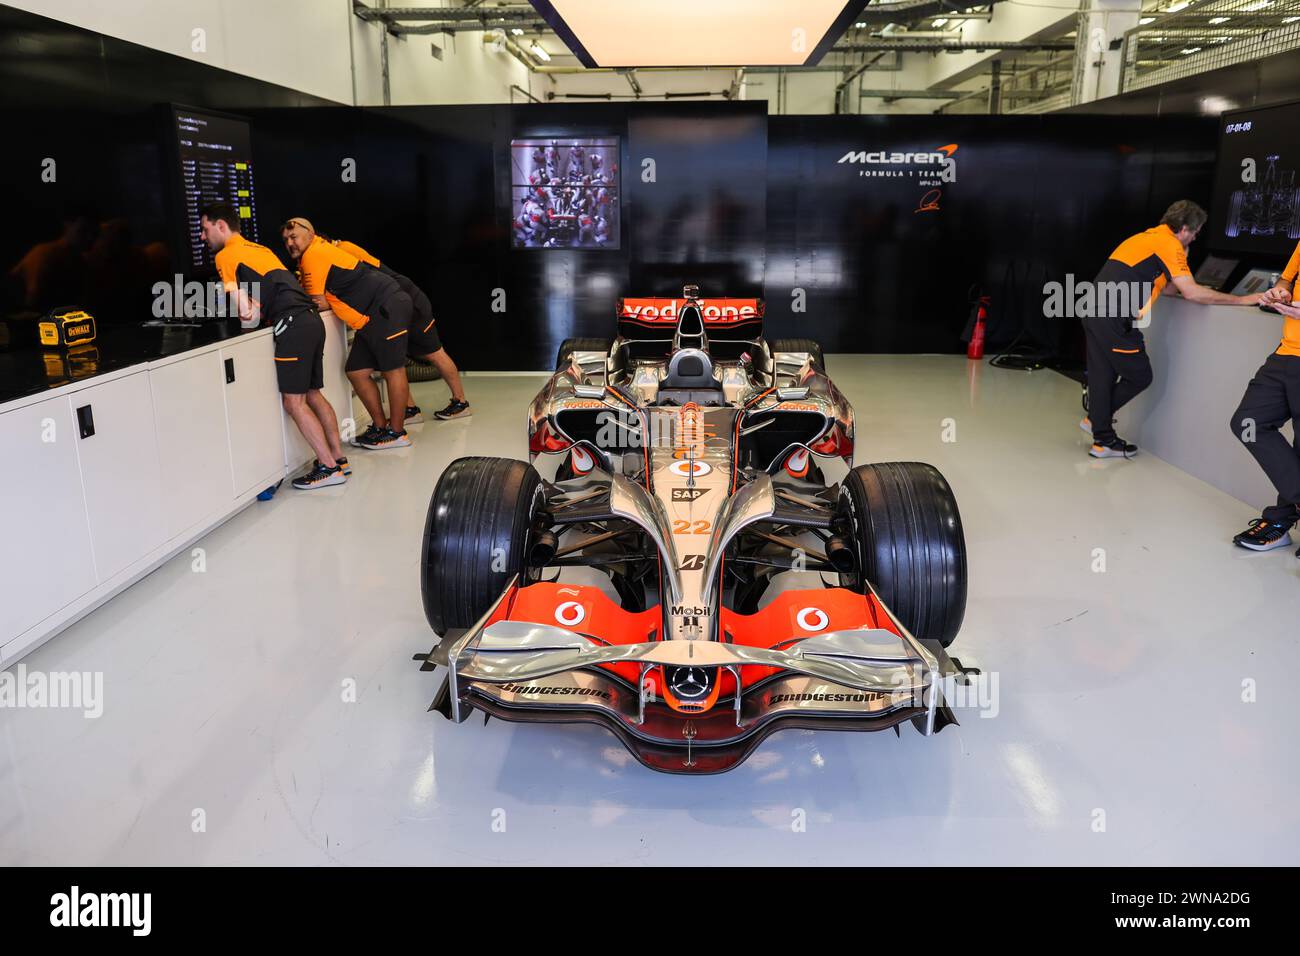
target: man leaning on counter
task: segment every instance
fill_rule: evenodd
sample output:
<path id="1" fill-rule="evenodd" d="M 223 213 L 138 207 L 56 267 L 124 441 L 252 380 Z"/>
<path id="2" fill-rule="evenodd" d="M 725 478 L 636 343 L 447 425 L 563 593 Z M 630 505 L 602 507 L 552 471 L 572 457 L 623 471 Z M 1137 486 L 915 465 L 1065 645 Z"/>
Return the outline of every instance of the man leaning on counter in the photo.
<path id="1" fill-rule="evenodd" d="M 312 469 L 291 482 L 296 489 L 309 490 L 344 483 L 349 470 L 346 458 L 342 456 L 337 416 L 323 392 L 323 354 L 326 336 L 324 324 L 313 303 L 296 278 L 270 249 L 245 239 L 240 232 L 241 224 L 237 211 L 226 203 L 211 203 L 202 209 L 199 221 L 203 239 L 215 254 L 215 264 L 225 289 L 236 298 L 242 326 L 254 327 L 264 318 L 273 328 L 276 373 L 284 408 L 318 457 Z"/>

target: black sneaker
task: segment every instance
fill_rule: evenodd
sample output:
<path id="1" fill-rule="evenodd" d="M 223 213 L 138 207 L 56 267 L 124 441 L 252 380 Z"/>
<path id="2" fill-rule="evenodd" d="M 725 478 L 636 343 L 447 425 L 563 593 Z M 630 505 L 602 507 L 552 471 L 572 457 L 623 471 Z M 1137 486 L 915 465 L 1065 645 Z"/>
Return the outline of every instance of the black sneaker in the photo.
<path id="1" fill-rule="evenodd" d="M 371 450 L 383 450 L 411 446 L 411 441 L 405 430 L 399 433 L 387 428 L 372 439 L 367 439 L 362 446 Z"/>
<path id="2" fill-rule="evenodd" d="M 292 481 L 293 487 L 299 490 L 311 490 L 345 483 L 347 479 L 341 466 L 330 468 L 317 462 L 316 466 L 310 471 Z"/>
<path id="3" fill-rule="evenodd" d="M 344 474 L 349 476 L 353 473 L 347 458 L 343 456 L 336 457 L 336 463 L 342 470 Z M 313 468 L 317 468 L 321 467 L 321 463 L 319 459 L 314 459 Z"/>
<path id="4" fill-rule="evenodd" d="M 356 436 L 351 440 L 350 444 L 357 447 L 368 447 L 366 442 L 375 440 L 384 430 L 377 427 L 372 423 L 364 432 Z"/>
<path id="5" fill-rule="evenodd" d="M 421 409 L 417 406 L 412 405 L 406 408 L 404 420 L 404 424 L 416 424 L 425 422 Z"/>
<path id="6" fill-rule="evenodd" d="M 1139 450 L 1137 446 L 1117 437 L 1106 444 L 1094 443 L 1088 451 L 1092 457 L 1101 459 L 1108 458 L 1132 458 L 1136 456 Z"/>
<path id="7" fill-rule="evenodd" d="M 472 417 L 472 413 L 468 402 L 452 400 L 445 408 L 434 413 L 437 420 L 446 420 L 466 418 Z"/>
<path id="8" fill-rule="evenodd" d="M 1267 551 L 1290 546 L 1293 542 L 1290 533 L 1290 525 L 1267 521 L 1261 517 L 1252 522 L 1250 527 L 1233 538 L 1233 543 L 1241 547 L 1255 551 Z"/>

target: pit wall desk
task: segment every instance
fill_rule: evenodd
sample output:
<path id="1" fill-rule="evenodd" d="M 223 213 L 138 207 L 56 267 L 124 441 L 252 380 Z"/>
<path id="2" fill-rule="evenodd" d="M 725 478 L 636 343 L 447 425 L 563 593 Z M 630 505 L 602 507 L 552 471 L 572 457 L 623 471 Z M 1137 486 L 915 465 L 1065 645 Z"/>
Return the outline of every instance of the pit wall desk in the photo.
<path id="1" fill-rule="evenodd" d="M 280 404 L 270 329 L 261 329 L 178 351 L 158 348 L 159 355 L 105 356 L 105 372 L 57 385 L 57 378 L 26 395 L 0 403 L 0 497 L 3 501 L 0 555 L 0 667 L 7 666 L 130 586 L 253 502 L 259 493 L 310 462 L 315 457 Z M 346 327 L 326 311 L 325 393 L 341 420 L 351 414 L 351 388 L 343 372 Z"/>
<path id="2" fill-rule="evenodd" d="M 1196 305 L 1176 296 L 1160 296 L 1155 305 L 1149 327 L 1143 329 L 1154 371 L 1154 383 L 1117 415 L 1117 429 L 1122 436 L 1177 467 L 1244 502 L 1256 515 L 1260 508 L 1275 501 L 1277 493 L 1247 451 L 1230 431 L 1230 419 L 1255 371 L 1279 345 L 1283 317 L 1250 307 Z M 1291 424 L 1283 432 L 1292 438 Z"/>

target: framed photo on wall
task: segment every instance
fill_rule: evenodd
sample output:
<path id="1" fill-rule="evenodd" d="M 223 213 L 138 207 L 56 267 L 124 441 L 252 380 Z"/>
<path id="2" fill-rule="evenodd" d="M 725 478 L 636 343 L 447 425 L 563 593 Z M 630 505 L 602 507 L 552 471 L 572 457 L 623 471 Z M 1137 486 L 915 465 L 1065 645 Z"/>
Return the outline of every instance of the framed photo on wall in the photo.
<path id="1" fill-rule="evenodd" d="M 540 137 L 510 140 L 511 247 L 515 248 L 619 249 L 620 245 L 620 138 L 615 136 L 592 137 Z"/>

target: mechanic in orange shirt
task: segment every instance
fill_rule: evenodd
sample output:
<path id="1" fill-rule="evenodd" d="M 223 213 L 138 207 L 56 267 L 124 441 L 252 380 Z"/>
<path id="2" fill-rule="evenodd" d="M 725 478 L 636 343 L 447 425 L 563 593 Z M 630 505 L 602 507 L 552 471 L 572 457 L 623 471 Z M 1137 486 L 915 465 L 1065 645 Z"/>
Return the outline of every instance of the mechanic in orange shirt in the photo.
<path id="1" fill-rule="evenodd" d="M 1233 539 L 1235 544 L 1251 550 L 1266 551 L 1292 545 L 1290 530 L 1300 518 L 1300 306 L 1293 300 L 1293 288 L 1300 266 L 1300 243 L 1296 248 L 1278 283 L 1261 297 L 1260 304 L 1272 308 L 1284 316 L 1281 342 L 1277 350 L 1268 357 L 1250 382 L 1231 422 L 1233 432 L 1263 469 L 1278 492 L 1277 503 L 1264 509 L 1260 517 Z M 1288 420 L 1297 423 L 1296 443 L 1288 442 L 1279 430 Z"/>
<path id="2" fill-rule="evenodd" d="M 300 491 L 345 483 L 348 470 L 347 458 L 342 457 L 337 417 L 323 391 L 323 356 L 326 330 L 313 302 L 293 275 L 270 249 L 245 239 L 240 233 L 241 221 L 233 205 L 213 202 L 202 209 L 200 217 L 201 236 L 215 255 L 215 264 L 226 291 L 236 298 L 242 325 L 250 329 L 264 320 L 273 327 L 276 373 L 283 406 L 318 458 L 312 470 L 291 482 Z"/>
<path id="3" fill-rule="evenodd" d="M 1139 449 L 1116 435 L 1113 415 L 1152 383 L 1153 373 L 1142 333 L 1134 323 L 1147 316 L 1155 301 L 1170 282 L 1185 299 L 1202 304 L 1255 305 L 1260 295 L 1231 296 L 1197 284 L 1188 268 L 1186 251 L 1208 218 L 1204 210 L 1194 202 L 1179 199 L 1166 210 L 1159 225 L 1126 239 L 1112 252 L 1096 277 L 1098 313 L 1082 319 L 1087 345 L 1089 416 L 1079 424 L 1094 435 L 1089 454 L 1095 458 L 1133 457 Z M 1116 284 L 1108 287 L 1135 290 L 1150 286 L 1151 295 L 1143 304 L 1136 301 L 1141 295 L 1103 296 L 1104 284 Z M 1124 314 L 1106 315 L 1103 302 L 1112 300 L 1123 304 L 1116 310 Z"/>
<path id="4" fill-rule="evenodd" d="M 360 246 L 345 240 L 330 240 L 334 245 L 393 278 L 413 302 L 413 320 L 409 331 L 407 349 L 408 356 L 426 361 L 435 366 L 451 392 L 451 402 L 444 408 L 434 413 L 436 419 L 445 420 L 471 417 L 471 410 L 465 396 L 458 368 L 442 345 L 436 329 L 431 303 L 426 294 L 407 277 L 396 272 Z M 419 406 L 412 405 L 406 409 L 406 424 L 424 421 Z"/>
<path id="5" fill-rule="evenodd" d="M 409 388 L 406 373 L 406 344 L 413 305 L 394 280 L 319 237 L 309 221 L 297 216 L 286 221 L 281 230 L 287 252 L 297 261 L 303 287 L 321 309 L 329 309 L 356 332 L 344 369 L 373 422 L 369 428 L 352 442 L 360 447 L 377 450 L 408 446 L 412 443 L 404 427 L 404 410 L 409 406 Z M 383 375 L 387 387 L 389 414 L 385 414 L 378 388 L 371 376 L 376 369 Z"/>

